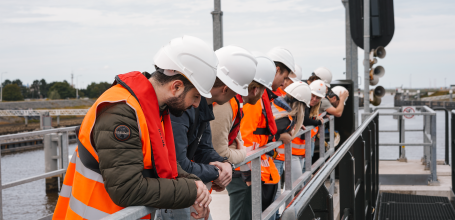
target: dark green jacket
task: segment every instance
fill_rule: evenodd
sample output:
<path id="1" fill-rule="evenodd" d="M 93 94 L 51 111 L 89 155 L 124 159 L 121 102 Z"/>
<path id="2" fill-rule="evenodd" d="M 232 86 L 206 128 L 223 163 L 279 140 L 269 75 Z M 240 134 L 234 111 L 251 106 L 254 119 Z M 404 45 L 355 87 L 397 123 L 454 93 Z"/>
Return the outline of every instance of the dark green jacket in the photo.
<path id="1" fill-rule="evenodd" d="M 195 184 L 195 180 L 199 180 L 198 176 L 186 173 L 178 164 L 178 177 L 175 179 L 154 178 L 144 177 L 142 173 L 144 166 L 141 139 L 139 132 L 135 111 L 126 104 L 122 103 L 108 104 L 99 107 L 97 117 L 92 135 L 92 144 L 95 147 L 99 157 L 99 166 L 106 190 L 114 203 L 121 207 L 136 206 L 149 206 L 157 208 L 165 208 L 176 209 L 188 207 L 194 204 L 197 194 L 197 188 Z M 115 128 L 120 125 L 125 125 L 130 128 L 131 134 L 128 140 L 119 141 L 115 138 L 114 133 Z"/>

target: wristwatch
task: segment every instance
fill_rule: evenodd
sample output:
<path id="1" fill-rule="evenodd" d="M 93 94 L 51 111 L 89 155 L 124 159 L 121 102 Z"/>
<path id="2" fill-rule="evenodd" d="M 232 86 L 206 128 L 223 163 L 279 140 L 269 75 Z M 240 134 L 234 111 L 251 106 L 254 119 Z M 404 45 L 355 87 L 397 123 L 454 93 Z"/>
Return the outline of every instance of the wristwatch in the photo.
<path id="1" fill-rule="evenodd" d="M 232 164 L 229 160 L 228 161 L 226 157 L 225 160 L 223 162 L 229 163 L 231 165 L 233 173 L 235 170 L 233 162 Z"/>

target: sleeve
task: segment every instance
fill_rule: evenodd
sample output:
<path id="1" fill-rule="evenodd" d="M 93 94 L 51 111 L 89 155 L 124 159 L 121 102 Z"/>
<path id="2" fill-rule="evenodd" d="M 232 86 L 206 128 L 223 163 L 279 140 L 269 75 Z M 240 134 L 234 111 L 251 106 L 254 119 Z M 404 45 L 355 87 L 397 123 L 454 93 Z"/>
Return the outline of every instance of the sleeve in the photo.
<path id="1" fill-rule="evenodd" d="M 323 98 L 321 102 L 320 113 L 321 113 L 327 110 L 328 108 L 333 107 L 329 100 L 327 98 Z"/>
<path id="2" fill-rule="evenodd" d="M 182 169 L 179 163 L 177 163 L 178 175 L 177 179 L 178 178 L 183 178 L 192 179 L 196 181 L 201 181 L 196 175 L 187 173 L 186 171 Z"/>
<path id="3" fill-rule="evenodd" d="M 228 147 L 229 141 L 228 137 L 232 125 L 232 121 L 233 115 L 232 109 L 229 103 L 226 103 L 222 105 L 218 105 L 214 106 L 214 111 L 215 120 L 211 121 L 210 125 L 212 129 L 212 141 L 213 147 L 221 157 L 225 157 L 232 163 L 236 164 L 241 162 L 245 159 L 246 155 L 246 151 L 237 149 L 236 141 Z M 243 145 L 243 141 L 241 137 L 240 131 L 239 131 L 236 139 Z"/>
<path id="4" fill-rule="evenodd" d="M 321 121 L 319 120 L 315 120 L 309 117 L 309 108 L 306 108 L 305 112 L 304 121 L 304 126 L 317 126 L 321 125 Z"/>
<path id="5" fill-rule="evenodd" d="M 277 126 L 277 133 L 273 136 L 269 136 L 269 142 L 270 142 L 274 141 L 273 138 L 274 137 L 275 137 L 275 141 L 279 140 L 281 134 L 282 134 L 288 131 L 287 127 L 291 125 L 291 121 L 286 117 L 285 117 L 275 120 L 275 122 Z"/>
<path id="6" fill-rule="evenodd" d="M 134 110 L 124 103 L 114 104 L 97 117 L 92 134 L 92 140 L 95 146 L 99 156 L 99 166 L 104 182 L 105 188 L 110 197 L 116 205 L 123 207 L 134 206 L 149 206 L 159 208 L 167 208 L 176 209 L 188 207 L 194 204 L 197 194 L 197 188 L 193 179 L 185 178 L 168 179 L 160 178 L 147 178 L 142 175 L 143 167 L 144 169 L 141 138 L 139 134 L 136 118 Z M 124 125 L 130 128 L 131 133 L 129 139 L 122 141 L 117 140 L 114 135 L 114 129 L 120 125 Z"/>
<path id="7" fill-rule="evenodd" d="M 188 138 L 187 133 L 190 126 L 190 120 L 189 115 L 194 114 L 194 110 L 190 109 L 185 112 L 181 117 L 176 117 L 171 115 L 172 126 L 174 135 L 174 140 L 176 151 L 177 162 L 181 165 L 182 169 L 189 173 L 193 174 L 200 178 L 204 183 L 217 179 L 219 174 L 218 170 L 215 166 L 198 162 L 194 162 L 187 158 Z M 198 154 L 198 149 L 194 155 Z"/>
<path id="8" fill-rule="evenodd" d="M 225 159 L 218 154 L 213 147 L 212 142 L 211 127 L 209 122 L 206 123 L 206 128 L 202 136 L 195 154 L 193 158 L 195 162 L 206 164 L 216 161 L 223 162 Z M 215 179 L 218 178 L 218 174 L 217 174 Z"/>

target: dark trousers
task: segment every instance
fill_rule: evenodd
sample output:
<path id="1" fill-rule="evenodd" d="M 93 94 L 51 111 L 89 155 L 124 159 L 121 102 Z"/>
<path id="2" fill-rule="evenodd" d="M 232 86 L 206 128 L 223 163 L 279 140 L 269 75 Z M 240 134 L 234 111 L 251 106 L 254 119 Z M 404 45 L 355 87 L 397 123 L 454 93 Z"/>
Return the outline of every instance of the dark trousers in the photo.
<path id="1" fill-rule="evenodd" d="M 251 186 L 247 186 L 241 177 L 233 177 L 231 182 L 226 188 L 228 192 L 230 199 L 230 220 L 252 220 L 252 205 L 251 190 Z M 262 212 L 274 201 L 274 197 L 276 193 L 277 189 L 277 184 L 264 184 L 262 181 Z"/>

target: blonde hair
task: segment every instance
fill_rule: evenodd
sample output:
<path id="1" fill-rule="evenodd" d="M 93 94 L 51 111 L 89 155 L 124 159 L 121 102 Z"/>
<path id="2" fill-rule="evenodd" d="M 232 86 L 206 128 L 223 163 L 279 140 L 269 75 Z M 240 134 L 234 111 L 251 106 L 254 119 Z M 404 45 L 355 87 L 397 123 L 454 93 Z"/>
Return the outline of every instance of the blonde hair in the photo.
<path id="1" fill-rule="evenodd" d="M 304 103 L 294 99 L 294 98 L 288 94 L 286 94 L 287 98 L 288 99 L 292 99 L 296 100 L 290 104 L 291 110 L 288 115 L 289 115 L 292 117 L 296 117 L 296 122 L 294 126 L 294 128 L 291 134 L 293 140 L 293 137 L 294 139 L 296 135 L 300 129 L 300 128 L 303 124 L 305 112 L 305 105 Z M 287 115 L 280 115 L 282 116 L 276 118 L 275 120 L 279 119 L 280 118 L 287 117 Z"/>
<path id="2" fill-rule="evenodd" d="M 310 107 L 310 112 L 309 116 L 310 118 L 313 117 L 317 117 L 319 115 L 319 111 L 321 104 L 321 103 L 320 101 L 317 105 Z"/>

